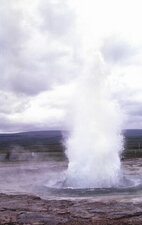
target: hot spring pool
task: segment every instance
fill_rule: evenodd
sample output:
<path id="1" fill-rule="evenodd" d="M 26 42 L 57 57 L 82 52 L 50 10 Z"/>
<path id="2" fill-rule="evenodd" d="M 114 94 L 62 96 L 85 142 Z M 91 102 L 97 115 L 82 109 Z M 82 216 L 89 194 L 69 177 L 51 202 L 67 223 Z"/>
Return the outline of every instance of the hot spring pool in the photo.
<path id="1" fill-rule="evenodd" d="M 131 200 L 140 201 L 142 198 L 142 159 L 128 159 L 123 161 L 122 162 L 122 168 L 125 180 L 125 182 L 120 184 L 119 186 L 107 188 L 76 188 L 68 187 L 64 186 L 65 173 L 67 166 L 67 162 L 57 161 L 53 161 L 23 162 L 0 162 L 0 192 L 10 194 L 28 194 L 37 195 L 45 199 L 68 199 L 72 198 L 104 200 L 109 198 L 112 199 L 127 200 Z"/>

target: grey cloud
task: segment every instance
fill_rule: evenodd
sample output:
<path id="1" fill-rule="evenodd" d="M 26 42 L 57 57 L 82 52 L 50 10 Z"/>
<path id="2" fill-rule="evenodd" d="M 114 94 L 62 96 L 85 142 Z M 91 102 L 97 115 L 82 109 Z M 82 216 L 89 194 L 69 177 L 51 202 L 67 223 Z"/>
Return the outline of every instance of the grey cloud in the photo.
<path id="1" fill-rule="evenodd" d="M 56 2 L 56 3 L 50 0 L 47 1 L 43 0 L 40 8 L 40 12 L 42 15 L 42 22 L 41 27 L 49 32 L 49 30 L 51 34 L 57 38 L 58 36 L 58 38 L 68 34 L 68 33 L 72 27 L 75 16 L 73 11 L 67 7 L 66 2 L 64 1 L 60 1 Z"/>
<path id="2" fill-rule="evenodd" d="M 142 102 L 138 102 L 136 101 L 134 102 L 127 102 L 125 105 L 125 107 L 127 111 L 129 114 L 129 115 L 134 116 L 142 116 Z"/>
<path id="3" fill-rule="evenodd" d="M 7 132 L 17 132 L 34 130 L 35 126 L 34 128 L 34 124 L 31 124 L 27 123 L 27 124 L 21 122 L 21 123 L 16 122 L 18 123 L 16 123 L 12 121 L 8 118 L 7 119 L 6 115 L 1 115 L 0 113 L 0 122 L 1 120 L 0 127 L 0 133 Z"/>
<path id="4" fill-rule="evenodd" d="M 0 8 L 0 87 L 1 89 L 5 89 L 10 87 L 10 83 L 12 76 L 12 72 L 15 66 L 15 62 L 19 56 L 20 44 L 23 35 L 22 34 L 19 28 L 19 17 L 16 11 L 12 8 L 10 4 L 9 5 L 7 0 L 3 3 L 3 7 Z"/>
<path id="5" fill-rule="evenodd" d="M 19 1 L 22 2 L 22 0 L 1 0 L 0 15 L 0 98 L 0 127 L 1 131 L 15 131 L 30 130 L 49 129 L 52 127 L 60 127 L 62 122 L 60 118 L 49 118 L 52 120 L 40 123 L 35 121 L 30 123 L 30 112 L 28 116 L 29 121 L 19 121 L 17 116 L 12 123 L 12 115 L 17 113 L 22 114 L 24 119 L 24 113 L 28 107 L 29 110 L 30 99 L 34 98 L 43 91 L 47 91 L 56 86 L 70 81 L 76 77 L 80 72 L 81 60 L 76 41 L 77 40 L 75 26 L 75 16 L 73 11 L 66 4 L 67 0 L 58 0 L 54 1 L 50 0 L 39 0 L 38 8 L 33 13 L 28 16 L 23 13 L 22 9 L 15 9 L 12 5 Z M 101 50 L 107 62 L 113 65 L 125 64 L 129 64 L 133 56 L 137 54 L 137 49 L 118 37 L 114 36 L 106 39 L 105 40 Z M 118 93 L 121 103 L 128 111 L 133 118 L 141 117 L 141 103 L 130 103 L 126 96 L 131 95 L 125 90 L 123 94 Z M 48 106 L 54 109 L 60 108 L 64 109 L 64 101 L 54 98 L 46 102 Z M 57 100 L 59 104 L 55 104 Z"/>
<path id="6" fill-rule="evenodd" d="M 75 60 L 77 56 L 76 49 L 74 49 L 74 39 L 75 33 L 71 33 L 74 26 L 72 23 L 73 19 L 72 12 L 63 1 L 55 1 L 59 4 L 53 4 L 53 1 L 48 1 L 40 0 L 39 5 L 40 7 L 35 10 L 35 14 L 24 14 L 23 10 L 19 8 L 15 4 L 23 0 L 15 0 L 11 1 L 7 0 L 2 0 L 2 4 L 0 10 L 0 118 L 1 122 L 0 126 L 0 130 L 4 132 L 46 129 L 54 127 L 60 127 L 61 123 L 58 118 L 49 118 L 49 120 L 41 123 L 35 120 L 31 123 L 30 116 L 30 111 L 28 115 L 26 115 L 27 109 L 30 109 L 31 99 L 36 98 L 42 92 L 50 90 L 51 88 L 69 81 L 73 79 L 78 74 L 78 66 Z M 49 102 L 49 108 L 52 107 L 54 112 L 62 103 L 58 102 L 59 105 Z M 43 22 L 41 26 L 35 23 L 36 19 Z M 21 121 L 22 115 L 25 121 Z M 24 118 L 24 114 L 26 117 L 28 121 Z"/>
<path id="7" fill-rule="evenodd" d="M 6 132 L 15 132 L 26 131 L 30 131 L 35 130 L 36 126 L 33 124 L 28 123 L 26 124 L 21 122 L 21 123 L 18 122 L 16 123 L 12 121 L 8 118 L 7 119 L 6 115 L 1 115 L 0 113 L 0 122 L 1 120 L 0 127 L 0 131 L 1 133 Z M 37 129 L 38 131 L 38 128 Z"/>
<path id="8" fill-rule="evenodd" d="M 62 53 L 63 54 L 58 54 L 50 57 L 50 55 L 45 56 L 44 55 L 42 59 L 36 60 L 29 65 L 22 65 L 22 66 L 13 76 L 10 82 L 11 88 L 14 92 L 22 93 L 28 95 L 33 95 L 38 94 L 43 91 L 45 91 L 51 89 L 54 85 L 58 85 L 70 80 L 71 80 L 71 78 L 75 76 L 74 67 L 74 61 L 73 63 L 71 59 L 68 60 L 68 56 Z"/>
<path id="9" fill-rule="evenodd" d="M 7 118 L 6 117 L 6 116 L 0 114 L 0 122 L 1 120 L 0 127 L 0 132 L 5 132 L 10 131 L 8 132 L 12 131 L 12 128 L 14 124 L 12 124 L 10 120 Z M 10 128 L 11 126 L 11 130 Z"/>
<path id="10" fill-rule="evenodd" d="M 18 122 L 13 121 L 6 116 L 7 115 L 1 115 L 0 113 L 0 122 L 1 120 L 0 127 L 0 133 L 7 132 L 15 132 L 32 131 L 48 130 L 51 129 L 62 129 L 62 121 L 60 121 L 54 120 L 54 122 L 52 121 L 49 123 L 38 123 L 40 122 L 34 123 L 29 121 L 26 123 L 22 121 Z"/>
<path id="11" fill-rule="evenodd" d="M 130 116 L 129 116 L 125 125 L 126 128 L 127 126 L 127 129 L 141 129 L 142 127 L 142 116 L 132 115 Z"/>
<path id="12" fill-rule="evenodd" d="M 16 95 L 11 92 L 8 92 L 0 91 L 0 113 L 4 115 L 12 114 L 13 113 L 22 112 L 28 108 L 29 106 L 29 99 L 24 96 L 19 95 L 21 96 Z"/>
<path id="13" fill-rule="evenodd" d="M 75 72 L 76 66 L 73 50 L 73 43 L 65 43 L 60 38 L 61 35 L 65 36 L 72 26 L 72 14 L 66 5 L 62 2 L 58 1 L 58 4 L 54 4 L 50 1 L 39 1 L 40 5 L 42 5 L 42 10 L 38 11 L 42 13 L 35 15 L 30 15 L 29 18 L 24 15 L 20 9 L 13 9 L 12 4 L 8 4 L 9 0 L 5 0 L 4 6 L 0 11 L 0 85 L 1 90 L 9 90 L 15 93 L 24 94 L 28 96 L 38 94 L 43 91 L 50 89 L 55 85 L 70 80 L 78 72 Z M 39 21 L 42 20 L 46 30 L 46 32 L 39 26 L 33 23 L 34 16 L 39 17 Z M 39 34 L 45 40 L 44 47 L 42 46 L 37 48 L 37 45 L 42 45 L 41 41 L 38 36 Z M 24 20 L 29 26 L 22 26 Z M 54 33 L 54 38 L 49 36 L 50 33 Z M 37 34 L 37 43 L 33 40 Z M 13 0 L 13 4 L 17 2 Z"/>
<path id="14" fill-rule="evenodd" d="M 130 58 L 131 57 L 135 55 L 136 55 L 137 51 L 137 48 L 136 48 L 129 43 L 122 39 L 118 37 L 114 36 L 112 37 L 110 37 L 104 40 L 104 43 L 102 47 L 102 52 L 106 60 L 114 64 L 115 63 L 121 64 L 122 63 L 127 64 Z"/>

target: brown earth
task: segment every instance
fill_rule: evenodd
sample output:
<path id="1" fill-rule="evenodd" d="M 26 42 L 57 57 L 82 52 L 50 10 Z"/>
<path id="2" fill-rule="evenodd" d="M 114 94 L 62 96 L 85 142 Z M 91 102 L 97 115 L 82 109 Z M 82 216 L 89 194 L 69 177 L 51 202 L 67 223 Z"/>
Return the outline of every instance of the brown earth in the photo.
<path id="1" fill-rule="evenodd" d="M 90 201 L 84 200 L 74 200 L 76 201 L 68 200 L 44 200 L 38 197 L 25 195 L 10 195 L 0 194 L 0 224 L 11 225 L 15 224 L 20 225 L 24 224 L 25 225 L 57 225 L 61 224 L 68 225 L 127 225 L 142 225 L 142 203 L 123 203 L 115 201 L 101 202 Z"/>

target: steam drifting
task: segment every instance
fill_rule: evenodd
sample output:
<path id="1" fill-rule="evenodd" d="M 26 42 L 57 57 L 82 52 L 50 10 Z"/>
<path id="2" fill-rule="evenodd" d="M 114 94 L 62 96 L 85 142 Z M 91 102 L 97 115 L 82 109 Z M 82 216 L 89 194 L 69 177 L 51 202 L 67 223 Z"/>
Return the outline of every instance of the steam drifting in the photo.
<path id="1" fill-rule="evenodd" d="M 121 177 L 121 167 L 119 155 L 123 148 L 123 138 L 121 134 L 122 114 L 119 105 L 113 97 L 108 80 L 108 75 L 103 62 L 100 56 L 97 56 L 86 62 L 86 67 L 83 74 L 78 81 L 73 100 L 72 119 L 73 117 L 72 125 L 70 131 L 70 136 L 67 141 L 67 155 L 69 162 L 67 173 L 66 185 L 70 187 L 80 188 L 105 187 L 115 186 L 119 184 Z"/>

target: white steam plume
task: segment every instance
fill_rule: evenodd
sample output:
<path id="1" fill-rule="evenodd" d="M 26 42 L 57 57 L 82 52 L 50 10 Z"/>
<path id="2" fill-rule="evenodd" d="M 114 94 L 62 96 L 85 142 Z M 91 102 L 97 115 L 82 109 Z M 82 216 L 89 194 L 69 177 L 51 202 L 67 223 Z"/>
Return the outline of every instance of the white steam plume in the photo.
<path id="1" fill-rule="evenodd" d="M 95 57 L 91 57 L 86 63 L 86 67 L 82 76 L 78 79 L 78 83 L 76 87 L 76 92 L 74 93 L 72 115 L 71 114 L 72 121 L 72 125 L 70 129 L 70 136 L 67 141 L 66 145 L 67 149 L 67 155 L 69 162 L 67 173 L 66 185 L 71 187 L 80 188 L 105 187 L 111 187 L 119 184 L 121 177 L 121 167 L 119 155 L 123 148 L 123 138 L 121 134 L 122 124 L 122 114 L 118 103 L 113 97 L 108 80 L 108 75 L 103 61 L 99 55 Z"/>

